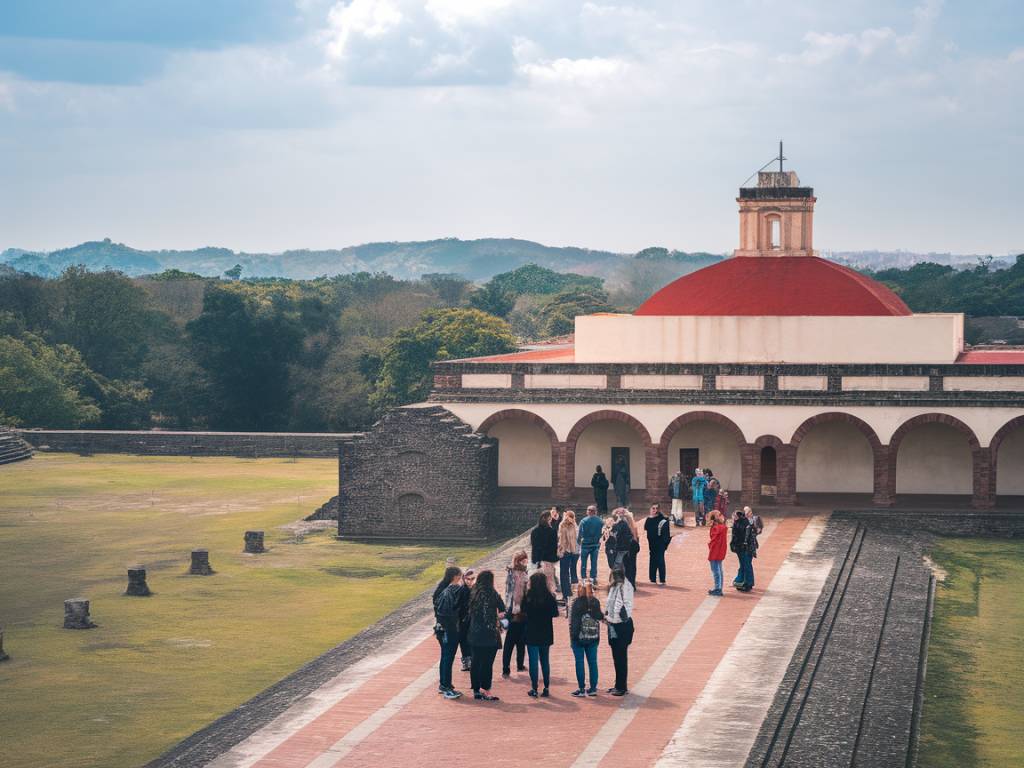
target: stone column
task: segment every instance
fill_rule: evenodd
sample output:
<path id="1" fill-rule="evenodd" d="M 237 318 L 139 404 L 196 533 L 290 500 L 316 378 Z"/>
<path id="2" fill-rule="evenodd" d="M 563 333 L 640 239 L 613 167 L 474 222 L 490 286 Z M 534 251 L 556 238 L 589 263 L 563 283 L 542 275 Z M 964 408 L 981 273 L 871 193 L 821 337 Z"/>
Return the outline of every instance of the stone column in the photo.
<path id="1" fill-rule="evenodd" d="M 887 444 L 876 447 L 873 456 L 873 505 L 879 507 L 892 507 L 895 502 L 895 483 L 894 462 L 890 462 L 890 448 Z"/>
<path id="2" fill-rule="evenodd" d="M 793 505 L 797 503 L 796 486 L 796 458 L 797 450 L 795 446 L 788 444 L 784 444 L 776 449 L 777 463 L 777 487 L 776 502 L 780 505 Z"/>
<path id="3" fill-rule="evenodd" d="M 146 581 L 146 569 L 141 565 L 133 565 L 128 567 L 128 576 L 129 582 L 126 590 L 124 594 L 127 596 L 150 596 L 151 592 Z"/>
<path id="4" fill-rule="evenodd" d="M 653 443 L 645 448 L 645 481 L 646 485 L 645 500 L 650 504 L 659 503 L 663 505 L 667 502 L 667 487 L 668 483 L 667 468 L 667 454 L 668 446 L 660 443 Z"/>
<path id="5" fill-rule="evenodd" d="M 263 553 L 266 551 L 264 545 L 264 531 L 246 531 L 244 535 L 244 553 L 256 554 Z"/>
<path id="6" fill-rule="evenodd" d="M 552 494 L 556 503 L 567 504 L 571 502 L 575 481 L 574 450 L 565 442 L 559 442 L 552 445 Z"/>
<path id="7" fill-rule="evenodd" d="M 210 564 L 208 550 L 204 549 L 198 549 L 191 552 L 191 563 L 189 573 L 191 575 L 212 575 L 214 572 Z"/>
<path id="8" fill-rule="evenodd" d="M 760 503 L 761 455 L 761 448 L 754 444 L 746 444 L 741 449 L 741 504 L 754 506 Z"/>
<path id="9" fill-rule="evenodd" d="M 996 501 L 995 474 L 992 470 L 995 464 L 991 447 L 979 448 L 972 450 L 973 490 L 972 507 L 979 509 L 990 509 L 994 507 Z"/>
<path id="10" fill-rule="evenodd" d="M 96 624 L 92 622 L 90 615 L 90 604 L 89 600 L 82 598 L 75 598 L 64 601 L 64 622 L 63 627 L 66 629 L 88 629 L 96 627 Z"/>

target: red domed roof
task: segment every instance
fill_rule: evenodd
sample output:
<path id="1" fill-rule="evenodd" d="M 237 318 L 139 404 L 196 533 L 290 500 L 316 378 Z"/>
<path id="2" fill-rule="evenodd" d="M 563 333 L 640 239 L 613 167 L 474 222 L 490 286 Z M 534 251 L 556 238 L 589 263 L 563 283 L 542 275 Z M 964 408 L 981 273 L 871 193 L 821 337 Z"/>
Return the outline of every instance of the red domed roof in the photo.
<path id="1" fill-rule="evenodd" d="M 675 280 L 654 294 L 635 311 L 634 315 L 677 316 L 697 315 L 788 316 L 895 316 L 912 314 L 910 309 L 893 291 L 880 283 L 851 269 L 818 257 L 806 256 L 782 256 L 778 257 L 733 257 Z"/>

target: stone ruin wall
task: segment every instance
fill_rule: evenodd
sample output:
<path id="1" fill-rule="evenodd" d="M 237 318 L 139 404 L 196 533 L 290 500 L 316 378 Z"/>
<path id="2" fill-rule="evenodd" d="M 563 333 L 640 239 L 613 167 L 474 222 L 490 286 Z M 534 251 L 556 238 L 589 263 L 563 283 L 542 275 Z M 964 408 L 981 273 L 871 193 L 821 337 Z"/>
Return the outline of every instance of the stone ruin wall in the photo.
<path id="1" fill-rule="evenodd" d="M 473 431 L 471 427 L 440 406 L 398 408 L 385 415 L 369 432 L 349 438 L 340 444 L 339 466 L 338 533 L 341 538 L 402 540 L 481 541 L 489 535 L 487 520 L 497 491 L 498 442 Z"/>

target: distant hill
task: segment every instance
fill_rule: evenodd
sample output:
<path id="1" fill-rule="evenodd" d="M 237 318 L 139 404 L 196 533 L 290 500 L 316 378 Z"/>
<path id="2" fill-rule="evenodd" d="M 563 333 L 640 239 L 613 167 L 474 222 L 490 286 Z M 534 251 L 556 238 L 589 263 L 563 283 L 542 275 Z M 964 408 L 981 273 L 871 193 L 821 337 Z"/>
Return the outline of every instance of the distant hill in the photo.
<path id="1" fill-rule="evenodd" d="M 70 265 L 83 265 L 91 270 L 113 269 L 135 276 L 175 269 L 216 277 L 236 264 L 242 265 L 244 277 L 285 277 L 299 279 L 356 272 L 387 272 L 399 278 L 416 278 L 429 273 L 456 273 L 473 280 L 485 280 L 499 273 L 532 263 L 558 270 L 594 274 L 609 271 L 631 255 L 573 247 L 559 248 L 524 240 L 491 238 L 467 241 L 450 238 L 433 241 L 374 243 L 329 250 L 292 250 L 274 254 L 237 252 L 224 248 L 209 247 L 186 251 L 169 250 L 147 251 L 106 240 L 90 242 L 47 253 L 32 252 L 13 248 L 0 253 L 0 261 L 17 270 L 45 276 L 57 276 Z"/>
<path id="2" fill-rule="evenodd" d="M 356 272 L 386 272 L 400 278 L 417 278 L 429 273 L 454 273 L 479 282 L 528 264 L 535 264 L 558 271 L 605 277 L 614 283 L 627 267 L 644 263 L 662 273 L 683 274 L 723 259 L 723 254 L 681 252 L 649 247 L 635 255 L 573 247 L 553 247 L 526 240 L 507 238 L 488 238 L 473 240 L 448 238 L 430 241 L 372 243 L 336 249 L 318 250 L 301 249 L 275 253 L 248 253 L 210 246 L 191 250 L 142 250 L 104 239 L 46 253 L 10 248 L 0 253 L 0 264 L 16 270 L 53 278 L 69 266 L 82 265 L 91 270 L 114 269 L 133 277 L 173 269 L 216 277 L 240 263 L 243 277 L 280 277 L 303 279 Z M 972 255 L 869 251 L 823 251 L 822 256 L 856 268 L 875 270 L 910 266 L 923 260 L 960 267 L 974 266 L 982 256 Z M 1012 260 L 994 259 L 995 267 L 1010 266 Z"/>

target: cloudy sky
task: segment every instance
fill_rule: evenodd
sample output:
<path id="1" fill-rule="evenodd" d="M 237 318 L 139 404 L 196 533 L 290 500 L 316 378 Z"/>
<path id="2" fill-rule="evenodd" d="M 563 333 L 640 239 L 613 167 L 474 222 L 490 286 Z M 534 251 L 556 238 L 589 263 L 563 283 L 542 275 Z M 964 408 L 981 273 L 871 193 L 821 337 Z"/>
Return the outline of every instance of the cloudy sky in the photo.
<path id="1" fill-rule="evenodd" d="M 341 246 L 376 240 L 501 236 L 629 251 L 651 245 L 725 252 L 736 246 L 735 189 L 785 141 L 790 164 L 819 195 L 815 245 L 822 249 L 901 249 L 1003 254 L 1024 250 L 1021 192 L 1024 175 L 1024 8 L 1018 0 L 843 0 L 587 0 L 2 0 L 0 15 L 0 246 L 50 249 L 104 236 L 148 249 L 220 245 L 251 250 Z"/>

